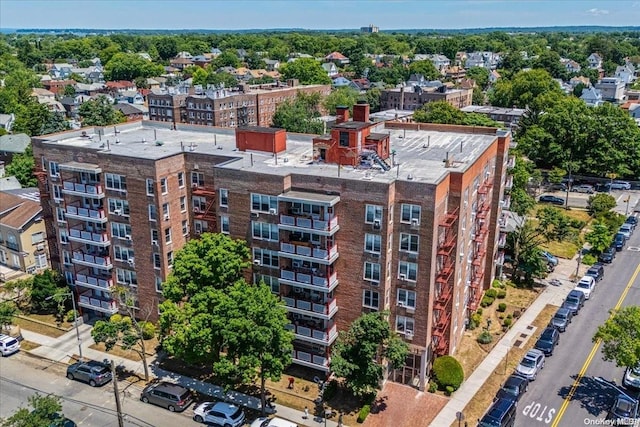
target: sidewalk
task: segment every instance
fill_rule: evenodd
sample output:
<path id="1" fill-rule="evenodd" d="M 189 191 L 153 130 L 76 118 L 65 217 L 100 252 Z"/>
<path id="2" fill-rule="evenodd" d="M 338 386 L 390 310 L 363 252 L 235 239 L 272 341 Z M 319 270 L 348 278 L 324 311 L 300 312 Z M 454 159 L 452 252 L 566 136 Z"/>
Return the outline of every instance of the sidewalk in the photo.
<path id="1" fill-rule="evenodd" d="M 261 399 L 234 391 L 226 393 L 222 387 L 164 370 L 159 367 L 155 358 L 148 359 L 150 376 L 155 378 L 180 384 L 197 392 L 217 399 L 224 400 L 258 411 L 261 409 Z M 78 341 L 75 328 L 58 338 L 54 338 L 27 330 L 23 328 L 21 332 L 24 339 L 40 345 L 40 346 L 28 352 L 39 357 L 66 364 L 70 362 L 71 356 L 79 354 Z M 79 331 L 83 358 L 101 361 L 105 359 L 113 360 L 117 366 L 123 366 L 128 370 L 142 377 L 144 376 L 144 368 L 142 363 L 89 348 L 94 342 L 91 336 L 91 325 L 83 324 L 78 327 Z M 337 427 L 337 422 L 330 420 L 325 421 L 322 417 L 314 417 L 311 412 L 308 419 L 303 419 L 304 412 L 281 405 L 275 404 L 273 408 L 267 408 L 266 412 L 296 423 L 300 426 L 311 427 Z M 138 394 L 141 389 L 134 384 L 124 389 L 136 388 L 132 394 Z"/>
<path id="2" fill-rule="evenodd" d="M 547 283 L 552 279 L 557 279 L 561 282 L 560 286 L 547 285 L 546 288 L 528 308 L 490 352 L 470 376 L 453 395 L 447 404 L 431 423 L 431 427 L 447 427 L 457 422 L 456 413 L 461 412 L 483 386 L 487 379 L 502 362 L 515 341 L 519 339 L 525 342 L 535 333 L 535 329 L 529 329 L 531 324 L 547 304 L 560 306 L 566 296 L 576 285 L 569 279 L 576 273 L 577 263 L 577 257 L 570 260 L 561 260 L 555 271 L 548 276 L 543 283 Z M 585 273 L 585 267 L 581 265 L 580 273 Z M 475 420 L 467 420 L 471 424 L 475 424 Z M 524 333 L 526 339 L 521 338 Z"/>

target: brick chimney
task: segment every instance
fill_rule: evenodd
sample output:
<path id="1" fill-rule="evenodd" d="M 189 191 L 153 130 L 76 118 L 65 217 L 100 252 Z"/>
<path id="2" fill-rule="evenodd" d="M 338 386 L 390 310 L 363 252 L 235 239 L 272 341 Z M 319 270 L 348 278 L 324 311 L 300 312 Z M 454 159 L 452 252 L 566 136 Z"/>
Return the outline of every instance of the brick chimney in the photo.
<path id="1" fill-rule="evenodd" d="M 358 101 L 358 103 L 354 105 L 353 110 L 353 120 L 357 122 L 369 122 L 369 118 L 370 106 L 364 101 Z"/>
<path id="2" fill-rule="evenodd" d="M 349 120 L 349 107 L 345 106 L 337 106 L 336 109 L 336 124 L 338 124 L 346 122 Z"/>

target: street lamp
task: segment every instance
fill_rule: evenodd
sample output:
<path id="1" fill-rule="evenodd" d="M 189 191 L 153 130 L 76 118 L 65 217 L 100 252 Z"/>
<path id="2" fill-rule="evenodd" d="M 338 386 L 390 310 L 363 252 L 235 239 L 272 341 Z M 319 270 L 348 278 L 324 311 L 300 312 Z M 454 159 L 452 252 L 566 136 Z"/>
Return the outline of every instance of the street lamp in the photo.
<path id="1" fill-rule="evenodd" d="M 71 298 L 74 315 L 74 321 L 77 339 L 80 359 L 83 359 L 80 334 L 79 333 L 79 328 L 77 316 L 78 312 L 77 313 L 76 307 L 75 300 L 73 292 L 65 292 L 59 293 L 45 298 L 45 300 L 50 300 L 56 297 L 66 297 L 70 296 Z"/>

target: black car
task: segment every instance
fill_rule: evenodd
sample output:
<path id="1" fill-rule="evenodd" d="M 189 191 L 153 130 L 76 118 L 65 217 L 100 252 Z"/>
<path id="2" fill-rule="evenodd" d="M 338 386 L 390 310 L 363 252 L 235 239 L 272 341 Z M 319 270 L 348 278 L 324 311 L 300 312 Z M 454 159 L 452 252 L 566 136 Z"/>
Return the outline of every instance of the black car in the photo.
<path id="1" fill-rule="evenodd" d="M 511 399 L 499 399 L 493 403 L 493 404 L 478 423 L 478 427 L 512 427 L 514 424 L 517 411 L 516 410 L 516 402 Z"/>
<path id="2" fill-rule="evenodd" d="M 598 259 L 600 262 L 607 263 L 611 263 L 615 257 L 616 255 L 616 250 L 615 246 L 611 246 L 603 251 L 599 256 Z"/>
<path id="3" fill-rule="evenodd" d="M 638 224 L 638 218 L 635 216 L 629 216 L 625 221 L 625 223 L 627 223 L 631 224 L 635 226 Z"/>
<path id="4" fill-rule="evenodd" d="M 551 203 L 557 205 L 564 205 L 565 203 L 565 199 L 563 198 L 558 197 L 550 195 L 543 195 L 539 197 L 539 202 L 542 203 Z"/>
<path id="5" fill-rule="evenodd" d="M 559 331 L 555 328 L 551 327 L 547 327 L 542 333 L 535 345 L 535 348 L 543 352 L 547 356 L 551 356 L 556 345 L 558 345 L 559 339 Z"/>
<path id="6" fill-rule="evenodd" d="M 601 263 L 596 263 L 591 266 L 586 272 L 586 276 L 590 276 L 594 278 L 596 282 L 600 281 L 603 279 L 604 275 L 604 267 Z"/>
<path id="7" fill-rule="evenodd" d="M 557 311 L 551 321 L 550 326 L 555 328 L 562 332 L 566 331 L 567 325 L 572 322 L 573 313 L 570 309 L 561 307 Z"/>
<path id="8" fill-rule="evenodd" d="M 614 421 L 616 425 L 627 425 L 632 426 L 636 425 L 635 420 L 638 416 L 638 401 L 631 398 L 625 394 L 620 394 L 615 400 L 609 412 L 608 418 Z"/>
<path id="9" fill-rule="evenodd" d="M 510 375 L 505 382 L 502 387 L 497 393 L 494 401 L 502 398 L 511 400 L 518 401 L 521 397 L 528 389 L 529 380 L 523 377 L 516 375 Z"/>
<path id="10" fill-rule="evenodd" d="M 616 233 L 614 237 L 614 244 L 616 251 L 622 251 L 626 243 L 626 238 L 624 234 L 620 233 Z"/>
<path id="11" fill-rule="evenodd" d="M 584 293 L 581 292 L 574 289 L 568 294 L 563 303 L 562 307 L 571 310 L 573 315 L 576 316 L 581 308 L 583 307 L 585 299 Z"/>

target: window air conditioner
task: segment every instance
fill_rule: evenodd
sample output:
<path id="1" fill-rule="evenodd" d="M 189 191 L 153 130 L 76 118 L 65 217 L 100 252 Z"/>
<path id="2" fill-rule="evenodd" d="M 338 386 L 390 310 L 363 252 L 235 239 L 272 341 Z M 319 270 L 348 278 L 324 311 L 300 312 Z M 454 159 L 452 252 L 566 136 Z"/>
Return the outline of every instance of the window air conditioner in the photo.
<path id="1" fill-rule="evenodd" d="M 252 262 L 254 262 L 254 265 L 259 266 L 261 265 L 261 260 L 257 259 L 256 259 Z"/>
<path id="2" fill-rule="evenodd" d="M 128 264 L 132 266 L 133 266 L 135 262 L 134 258 L 129 258 L 127 261 Z"/>
<path id="3" fill-rule="evenodd" d="M 405 333 L 405 337 L 407 340 L 411 340 L 413 339 L 413 335 L 414 335 L 412 331 L 406 331 Z"/>
<path id="4" fill-rule="evenodd" d="M 163 218 L 164 218 L 165 221 L 169 220 L 170 217 L 169 214 L 165 214 Z"/>
<path id="5" fill-rule="evenodd" d="M 157 246 L 158 246 L 158 240 L 153 240 L 151 241 L 152 245 Z"/>
<path id="6" fill-rule="evenodd" d="M 124 237 L 125 239 L 130 241 L 131 239 L 132 241 L 132 236 L 130 235 L 125 235 Z"/>
<path id="7" fill-rule="evenodd" d="M 252 212 L 251 215 L 252 218 L 259 218 L 259 216 L 260 216 L 258 212 Z"/>
<path id="8" fill-rule="evenodd" d="M 194 207 L 193 209 L 194 213 L 201 213 L 201 209 L 198 207 Z"/>
<path id="9" fill-rule="evenodd" d="M 414 226 L 418 226 L 419 224 L 419 220 L 414 218 L 415 219 L 411 219 L 411 225 Z"/>
<path id="10" fill-rule="evenodd" d="M 122 215 L 122 210 L 120 209 L 115 209 L 113 212 L 113 214 L 121 216 L 119 215 Z"/>
<path id="11" fill-rule="evenodd" d="M 44 244 L 42 243 L 38 244 L 36 246 L 37 251 L 38 250 L 44 250 Z"/>
<path id="12" fill-rule="evenodd" d="M 193 188 L 191 189 L 194 189 L 198 187 L 198 183 L 192 183 L 191 187 Z"/>
<path id="13" fill-rule="evenodd" d="M 60 173 L 53 173 L 50 175 L 54 178 L 60 178 Z"/>
<path id="14" fill-rule="evenodd" d="M 401 307 L 405 307 L 405 306 L 404 302 L 400 301 L 398 301 L 397 304 L 397 306 Z"/>
<path id="15" fill-rule="evenodd" d="M 399 274 L 399 279 L 402 280 L 406 280 L 406 275 L 404 274 Z"/>
<path id="16" fill-rule="evenodd" d="M 381 229 L 381 221 L 376 219 L 377 220 L 374 220 L 373 224 L 373 228 L 376 229 Z"/>
<path id="17" fill-rule="evenodd" d="M 269 214 L 271 215 L 275 215 L 277 214 L 277 210 L 274 208 L 270 208 L 269 210 Z"/>

